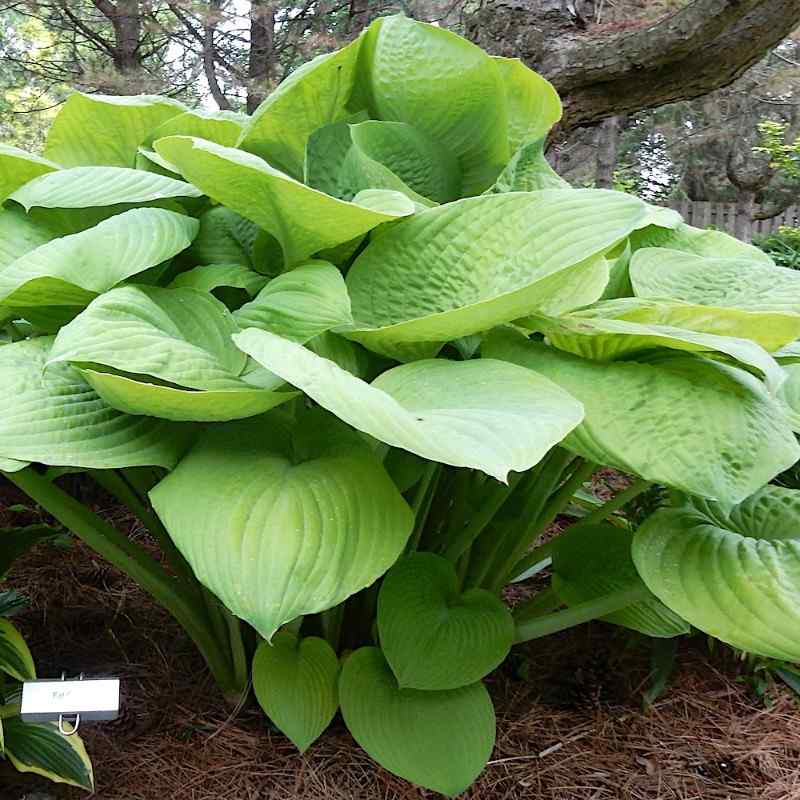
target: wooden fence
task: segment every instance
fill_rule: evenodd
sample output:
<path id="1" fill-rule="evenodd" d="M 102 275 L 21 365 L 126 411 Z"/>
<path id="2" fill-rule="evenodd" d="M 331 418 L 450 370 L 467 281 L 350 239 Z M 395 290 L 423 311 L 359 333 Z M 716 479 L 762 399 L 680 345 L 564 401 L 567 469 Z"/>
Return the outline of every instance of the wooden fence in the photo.
<path id="1" fill-rule="evenodd" d="M 737 223 L 737 206 L 734 204 L 684 201 L 669 202 L 670 206 L 679 212 L 687 223 L 700 228 L 714 227 L 748 241 L 755 235 L 767 234 L 778 230 L 779 226 L 800 226 L 800 206 L 792 206 L 777 216 L 763 220 L 755 219 L 751 221 L 739 219 Z M 759 209 L 755 208 L 755 213 L 757 216 Z"/>

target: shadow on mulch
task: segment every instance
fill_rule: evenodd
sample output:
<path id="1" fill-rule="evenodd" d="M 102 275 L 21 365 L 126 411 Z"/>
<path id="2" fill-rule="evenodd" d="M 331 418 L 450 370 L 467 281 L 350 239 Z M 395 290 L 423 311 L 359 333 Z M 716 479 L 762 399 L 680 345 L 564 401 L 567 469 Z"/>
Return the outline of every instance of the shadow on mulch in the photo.
<path id="1" fill-rule="evenodd" d="M 498 714 L 498 739 L 491 763 L 465 798 L 480 800 L 515 798 L 558 800 L 755 800 L 800 800 L 800 706 L 789 693 L 776 689 L 771 707 L 766 709 L 737 677 L 735 660 L 722 654 L 709 658 L 700 639 L 682 642 L 678 670 L 670 687 L 647 713 L 642 711 L 639 690 L 646 677 L 648 654 L 623 631 L 598 623 L 524 646 L 488 681 Z M 251 703 L 234 716 L 224 704 L 187 637 L 139 588 L 79 543 L 66 550 L 43 544 L 18 563 L 12 576 L 13 586 L 31 597 L 31 607 L 18 619 L 43 676 L 80 673 L 121 675 L 124 688 L 124 712 L 118 721 L 84 728 L 84 738 L 94 762 L 98 800 L 408 800 L 438 796 L 409 785 L 377 767 L 353 742 L 340 720 L 302 757 Z M 85 793 L 46 784 L 0 767 L 0 800 L 16 800 L 39 788 L 65 800 L 87 797 Z M 107 515 L 144 542 L 147 534 L 107 502 Z M 0 503 L 18 502 L 7 495 Z"/>

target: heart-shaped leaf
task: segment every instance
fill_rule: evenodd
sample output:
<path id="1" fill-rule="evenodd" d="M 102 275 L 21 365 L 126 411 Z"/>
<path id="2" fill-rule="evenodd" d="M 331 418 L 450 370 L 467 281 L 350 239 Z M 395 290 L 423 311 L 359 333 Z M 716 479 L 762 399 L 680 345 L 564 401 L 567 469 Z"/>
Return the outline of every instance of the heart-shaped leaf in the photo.
<path id="1" fill-rule="evenodd" d="M 383 767 L 407 780 L 451 797 L 463 792 L 482 771 L 491 754 L 495 739 L 495 714 L 488 692 L 481 683 L 446 691 L 425 691 L 399 688 L 388 664 L 378 648 L 364 647 L 349 656 L 343 665 L 339 685 L 339 697 L 343 715 L 348 728 L 360 746 Z"/>
<path id="2" fill-rule="evenodd" d="M 748 652 L 789 661 L 800 659 L 800 492 L 775 486 L 767 486 L 738 505 L 713 503 L 697 498 L 682 498 L 676 507 L 659 509 L 640 526 L 634 538 L 632 553 L 636 567 L 649 589 L 671 609 L 705 632 Z"/>
<path id="3" fill-rule="evenodd" d="M 417 553 L 398 562 L 383 579 L 378 602 L 378 626 L 382 648 L 400 687 L 427 690 L 455 689 L 476 682 L 502 663 L 510 650 L 514 637 L 514 622 L 508 609 L 498 597 L 483 589 L 471 589 L 462 594 L 453 563 L 432 553 Z"/>
<path id="4" fill-rule="evenodd" d="M 489 358 L 460 362 L 441 360 L 418 361 L 386 371 L 371 385 L 299 345 L 265 331 L 249 329 L 233 337 L 236 344 L 262 366 L 308 394 L 315 401 L 352 426 L 388 444 L 443 463 L 478 468 L 504 482 L 510 470 L 523 471 L 539 462 L 545 453 L 577 425 L 583 415 L 580 405 L 548 381 L 530 380 L 530 374 Z"/>
<path id="5" fill-rule="evenodd" d="M 318 413 L 303 415 L 290 435 L 285 430 L 285 424 L 275 411 L 267 417 L 211 428 L 171 474 L 149 494 L 158 514 L 200 581 L 210 588 L 233 613 L 251 623 L 267 641 L 281 625 L 301 615 L 322 611 L 339 603 L 379 578 L 401 554 L 413 526 L 413 514 L 375 456 L 357 435 L 330 416 Z"/>
<path id="6" fill-rule="evenodd" d="M 253 687 L 260 706 L 280 730 L 303 752 L 314 742 L 330 723 L 338 707 L 339 660 L 331 646 L 323 639 L 316 637 L 299 638 L 295 633 L 280 632 L 275 635 L 271 644 L 262 642 L 257 649 L 252 668 Z"/>

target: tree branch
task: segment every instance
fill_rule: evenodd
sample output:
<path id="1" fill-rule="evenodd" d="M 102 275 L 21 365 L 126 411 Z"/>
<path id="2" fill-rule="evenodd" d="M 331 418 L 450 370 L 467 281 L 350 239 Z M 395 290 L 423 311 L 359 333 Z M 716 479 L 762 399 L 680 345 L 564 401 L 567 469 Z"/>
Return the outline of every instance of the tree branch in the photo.
<path id="1" fill-rule="evenodd" d="M 578 32 L 563 11 L 559 0 L 488 0 L 481 9 L 466 19 L 467 35 L 484 48 L 504 56 L 516 56 L 548 78 L 559 91 L 564 102 L 563 130 L 593 124 L 616 114 L 633 112 L 696 97 L 730 84 L 800 23 L 800 0 L 695 0 L 683 9 L 655 23 L 624 33 Z"/>

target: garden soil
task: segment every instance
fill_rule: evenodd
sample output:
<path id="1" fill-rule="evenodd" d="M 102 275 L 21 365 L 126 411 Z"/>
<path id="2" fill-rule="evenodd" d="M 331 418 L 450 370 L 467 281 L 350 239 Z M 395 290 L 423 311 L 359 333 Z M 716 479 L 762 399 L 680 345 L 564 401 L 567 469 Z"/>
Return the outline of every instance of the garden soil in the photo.
<path id="1" fill-rule="evenodd" d="M 729 650 L 699 637 L 682 641 L 672 682 L 650 708 L 643 710 L 642 691 L 648 684 L 649 654 L 646 642 L 610 625 L 595 623 L 521 647 L 487 683 L 497 706 L 498 736 L 492 760 L 473 788 L 462 796 L 471 800 L 800 800 L 800 701 L 785 688 L 775 686 L 759 697 L 742 665 Z M 355 744 L 339 720 L 302 757 L 250 701 L 235 709 L 224 704 L 187 637 L 139 588 L 81 544 L 41 544 L 14 567 L 11 584 L 30 598 L 31 606 L 17 618 L 44 678 L 62 674 L 119 675 L 123 682 L 123 713 L 116 722 L 86 726 L 82 732 L 96 770 L 96 800 L 411 800 L 438 796 L 411 786 L 376 766 Z M 19 775 L 0 761 L 0 800 L 78 800 L 87 794 Z M 7 485 L 0 485 L 0 526 L 39 521 L 37 511 L 7 511 L 26 500 Z M 147 533 L 106 497 L 93 500 L 98 511 L 146 545 Z"/>

